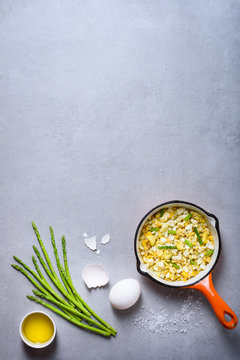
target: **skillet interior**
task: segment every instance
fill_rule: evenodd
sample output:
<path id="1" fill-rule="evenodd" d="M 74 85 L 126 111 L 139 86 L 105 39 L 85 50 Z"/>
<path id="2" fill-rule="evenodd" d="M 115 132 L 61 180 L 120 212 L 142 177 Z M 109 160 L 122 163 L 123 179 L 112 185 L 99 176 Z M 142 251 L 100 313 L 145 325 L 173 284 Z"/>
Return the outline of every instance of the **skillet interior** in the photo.
<path id="1" fill-rule="evenodd" d="M 173 287 L 187 287 L 195 284 L 200 281 L 204 278 L 212 271 L 216 264 L 220 255 L 221 247 L 221 241 L 219 227 L 219 222 L 216 216 L 209 213 L 200 207 L 194 204 L 184 201 L 174 200 L 159 205 L 154 208 L 147 213 L 140 222 L 136 231 L 135 238 L 135 252 L 137 260 L 137 270 L 143 275 L 148 277 L 154 281 L 163 285 Z M 167 281 L 158 277 L 151 271 L 147 268 L 145 264 L 141 261 L 141 257 L 139 253 L 139 238 L 142 228 L 149 217 L 165 207 L 184 207 L 198 212 L 205 218 L 212 233 L 214 242 L 214 252 L 211 258 L 210 262 L 204 270 L 194 277 L 186 281 Z"/>

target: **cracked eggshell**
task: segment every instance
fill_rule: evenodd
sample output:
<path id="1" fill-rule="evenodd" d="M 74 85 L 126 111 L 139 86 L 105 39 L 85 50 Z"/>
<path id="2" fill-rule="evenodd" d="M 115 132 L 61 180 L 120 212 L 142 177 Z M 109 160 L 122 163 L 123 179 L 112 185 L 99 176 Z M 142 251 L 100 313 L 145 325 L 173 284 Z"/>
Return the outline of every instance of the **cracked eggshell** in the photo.
<path id="1" fill-rule="evenodd" d="M 93 288 L 100 287 L 106 285 L 109 281 L 109 275 L 107 271 L 102 267 L 99 265 L 94 264 L 90 264 L 86 266 L 85 267 L 82 272 L 82 278 L 88 288 Z"/>
<path id="2" fill-rule="evenodd" d="M 122 310 L 128 309 L 129 308 L 135 304 L 139 298 L 141 293 L 141 290 L 140 285 L 138 281 L 134 279 L 125 279 L 116 283 L 112 288 L 109 294 L 109 300 L 112 306 L 117 309 Z"/>
<path id="3" fill-rule="evenodd" d="M 107 244 L 110 240 L 110 234 L 108 233 L 104 235 L 103 236 L 101 242 L 103 245 Z"/>
<path id="4" fill-rule="evenodd" d="M 97 249 L 96 244 L 96 236 L 94 236 L 90 238 L 85 238 L 84 241 L 86 246 L 90 249 L 94 251 Z"/>

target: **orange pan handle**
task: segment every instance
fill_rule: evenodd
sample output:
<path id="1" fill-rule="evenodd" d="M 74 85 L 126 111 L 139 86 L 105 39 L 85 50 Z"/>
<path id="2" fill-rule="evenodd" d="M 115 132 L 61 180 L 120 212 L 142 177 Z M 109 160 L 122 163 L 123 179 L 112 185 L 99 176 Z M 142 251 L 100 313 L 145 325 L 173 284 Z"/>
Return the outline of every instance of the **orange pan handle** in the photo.
<path id="1" fill-rule="evenodd" d="M 214 288 L 212 280 L 212 274 L 211 272 L 208 276 L 196 284 L 188 287 L 191 288 L 196 289 L 198 290 L 206 296 L 219 320 L 224 327 L 228 329 L 232 329 L 236 327 L 238 322 L 238 319 L 236 315 L 231 308 L 227 305 Z M 227 315 L 230 317 L 230 321 L 225 320 L 225 315 Z"/>

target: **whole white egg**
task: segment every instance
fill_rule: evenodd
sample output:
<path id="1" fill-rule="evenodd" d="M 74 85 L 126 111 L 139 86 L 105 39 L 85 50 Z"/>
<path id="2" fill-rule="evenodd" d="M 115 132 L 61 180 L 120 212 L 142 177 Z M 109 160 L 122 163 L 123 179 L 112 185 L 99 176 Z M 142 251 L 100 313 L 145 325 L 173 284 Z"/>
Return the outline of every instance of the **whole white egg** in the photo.
<path id="1" fill-rule="evenodd" d="M 109 299 L 112 306 L 117 309 L 122 310 L 127 309 L 134 305 L 137 301 L 139 297 L 141 292 L 140 285 L 138 281 L 134 279 L 125 279 L 116 283 L 112 288 L 109 294 Z"/>

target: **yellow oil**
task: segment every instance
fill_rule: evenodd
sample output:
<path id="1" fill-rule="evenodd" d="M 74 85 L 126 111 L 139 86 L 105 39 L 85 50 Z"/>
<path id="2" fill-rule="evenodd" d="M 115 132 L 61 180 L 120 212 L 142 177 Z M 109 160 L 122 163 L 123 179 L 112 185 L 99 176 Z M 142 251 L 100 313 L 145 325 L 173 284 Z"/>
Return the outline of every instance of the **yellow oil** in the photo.
<path id="1" fill-rule="evenodd" d="M 25 319 L 22 325 L 22 331 L 25 337 L 30 341 L 34 343 L 44 343 L 48 341 L 52 336 L 54 332 L 54 328 L 52 322 L 47 316 L 42 313 L 32 313 Z"/>

